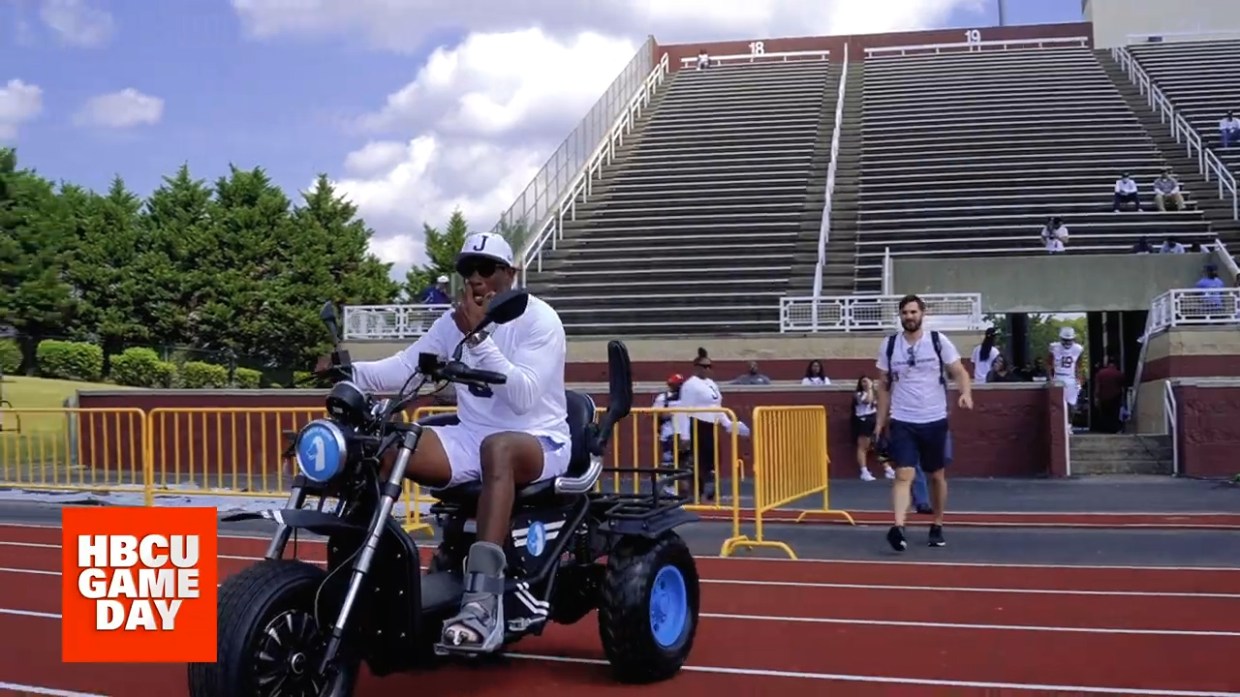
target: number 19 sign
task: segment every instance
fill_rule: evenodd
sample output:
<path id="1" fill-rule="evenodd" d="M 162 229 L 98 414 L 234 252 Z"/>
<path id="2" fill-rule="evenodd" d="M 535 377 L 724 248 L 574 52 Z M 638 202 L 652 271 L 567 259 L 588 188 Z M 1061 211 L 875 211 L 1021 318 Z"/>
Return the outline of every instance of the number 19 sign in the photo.
<path id="1" fill-rule="evenodd" d="M 67 662 L 212 662 L 216 661 L 217 547 L 217 509 L 211 508 L 118 507 L 114 508 L 65 508 L 62 521 L 62 661 Z"/>

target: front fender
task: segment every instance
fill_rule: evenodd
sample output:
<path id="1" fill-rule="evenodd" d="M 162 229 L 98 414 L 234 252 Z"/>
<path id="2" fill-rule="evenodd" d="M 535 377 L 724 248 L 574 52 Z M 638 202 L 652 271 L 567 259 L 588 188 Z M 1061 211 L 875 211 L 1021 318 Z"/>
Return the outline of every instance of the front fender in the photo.
<path id="1" fill-rule="evenodd" d="M 366 528 L 342 519 L 333 514 L 315 510 L 297 509 L 268 509 L 260 511 L 229 514 L 220 518 L 221 522 L 234 522 L 248 520 L 271 520 L 279 524 L 296 529 L 303 529 L 322 536 L 328 536 L 340 532 L 365 532 Z"/>

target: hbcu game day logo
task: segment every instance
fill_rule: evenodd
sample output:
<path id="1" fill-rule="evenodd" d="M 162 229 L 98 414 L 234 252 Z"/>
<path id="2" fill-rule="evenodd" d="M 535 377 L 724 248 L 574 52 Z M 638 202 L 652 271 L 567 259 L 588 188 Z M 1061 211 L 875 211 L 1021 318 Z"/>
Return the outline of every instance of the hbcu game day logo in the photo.
<path id="1" fill-rule="evenodd" d="M 124 508 L 65 508 L 62 520 L 62 661 L 67 662 L 212 662 L 216 661 L 217 543 L 217 509 L 211 508 L 128 507 Z"/>

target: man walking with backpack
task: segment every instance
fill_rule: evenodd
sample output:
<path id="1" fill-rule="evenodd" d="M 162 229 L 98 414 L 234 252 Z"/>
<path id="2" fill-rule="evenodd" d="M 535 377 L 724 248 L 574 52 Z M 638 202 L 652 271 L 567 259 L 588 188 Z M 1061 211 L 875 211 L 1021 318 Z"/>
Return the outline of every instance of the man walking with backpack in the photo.
<path id="1" fill-rule="evenodd" d="M 894 522 L 887 535 L 888 543 L 898 552 L 908 548 L 903 528 L 910 501 L 910 488 L 918 461 L 930 482 L 933 517 L 928 543 L 934 548 L 946 545 L 942 530 L 947 492 L 945 469 L 949 446 L 946 372 L 958 384 L 961 393 L 958 403 L 961 408 L 972 410 L 971 383 L 957 349 L 948 338 L 935 331 L 924 331 L 925 302 L 916 295 L 908 295 L 900 300 L 899 309 L 902 331 L 885 338 L 880 346 L 877 364 L 880 373 L 875 438 L 884 437 L 896 476 L 892 491 Z"/>

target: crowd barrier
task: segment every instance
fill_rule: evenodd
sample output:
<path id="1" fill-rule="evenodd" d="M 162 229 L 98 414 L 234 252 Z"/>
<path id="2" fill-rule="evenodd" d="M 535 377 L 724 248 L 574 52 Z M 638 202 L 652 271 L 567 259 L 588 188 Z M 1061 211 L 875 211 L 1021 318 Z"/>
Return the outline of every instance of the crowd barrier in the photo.
<path id="1" fill-rule="evenodd" d="M 296 467 L 287 454 L 291 437 L 310 420 L 327 416 L 322 408 L 159 408 L 148 411 L 132 408 L 52 409 L 0 409 L 0 424 L 22 424 L 20 430 L 0 430 L 0 487 L 33 491 L 63 491 L 140 496 L 144 505 L 153 506 L 169 499 L 224 497 L 240 501 L 259 499 L 281 504 L 287 496 Z M 723 554 L 740 547 L 775 546 L 791 555 L 788 545 L 765 540 L 762 517 L 777 508 L 821 491 L 824 507 L 809 512 L 832 512 L 827 502 L 825 410 L 821 407 L 763 407 L 754 409 L 751 447 L 755 454 L 753 496 L 743 496 L 741 483 L 746 479 L 740 434 L 711 424 L 715 459 L 704 468 L 704 443 L 667 426 L 702 412 L 721 413 L 735 424 L 739 418 L 731 409 L 633 408 L 630 417 L 617 425 L 604 458 L 605 473 L 594 489 L 599 492 L 650 493 L 652 486 L 663 486 L 686 499 L 685 507 L 709 517 L 730 519 L 733 529 Z M 399 511 L 406 530 L 434 534 L 423 513 L 434 497 L 409 482 Z M 650 473 L 661 468 L 688 468 L 693 477 L 657 483 Z M 421 407 L 408 416 L 415 419 L 456 410 L 452 407 Z M 755 530 L 753 539 L 741 534 L 742 517 L 753 511 Z M 709 497 L 705 485 L 712 480 L 715 486 Z"/>
<path id="2" fill-rule="evenodd" d="M 831 509 L 829 494 L 829 464 L 826 409 L 822 406 L 760 406 L 753 409 L 752 424 L 754 476 L 753 537 L 740 533 L 740 515 L 736 517 L 734 536 L 725 541 L 720 556 L 731 556 L 737 549 L 770 548 L 782 551 L 792 559 L 797 559 L 795 552 L 787 542 L 767 539 L 764 519 L 776 511 L 815 494 L 822 494 L 822 507 L 818 509 L 802 509 L 794 520 L 799 523 L 809 514 L 826 514 L 840 516 L 850 524 L 856 524 L 849 512 Z"/>

